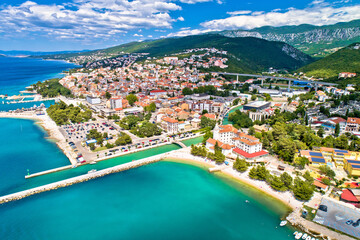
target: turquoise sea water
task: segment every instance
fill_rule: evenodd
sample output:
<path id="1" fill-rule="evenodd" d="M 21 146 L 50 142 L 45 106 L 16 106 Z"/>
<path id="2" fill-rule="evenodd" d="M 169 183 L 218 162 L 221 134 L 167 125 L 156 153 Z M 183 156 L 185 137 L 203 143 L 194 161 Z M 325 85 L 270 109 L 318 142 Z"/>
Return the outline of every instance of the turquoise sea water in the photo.
<path id="1" fill-rule="evenodd" d="M 241 189 L 234 186 L 225 179 L 209 173 L 205 170 L 194 166 L 171 162 L 161 162 L 126 171 L 65 188 L 40 194 L 25 199 L 0 206 L 0 218 L 2 222 L 0 229 L 1 239 L 47 239 L 58 240 L 71 239 L 125 239 L 129 240 L 158 239 L 198 239 L 217 240 L 222 239 L 253 240 L 274 239 L 278 240 L 293 239 L 290 229 L 278 227 L 280 221 L 279 216 L 285 212 L 272 203 L 262 202 L 261 197 L 253 198 L 249 196 L 254 193 L 245 188 Z M 249 203 L 244 202 L 249 199 Z"/>
<path id="2" fill-rule="evenodd" d="M 70 162 L 63 153 L 57 148 L 56 144 L 44 138 L 48 135 L 35 122 L 30 120 L 4 119 L 0 118 L 0 131 L 2 134 L 0 141 L 0 195 L 12 192 L 19 186 L 26 184 L 25 176 L 28 168 L 32 173 L 66 165 Z"/>
<path id="3" fill-rule="evenodd" d="M 30 174 L 66 165 L 70 165 L 69 161 L 63 153 L 57 147 L 55 143 L 44 138 L 48 135 L 43 130 L 31 120 L 11 119 L 0 119 L 0 132 L 4 132 L 8 138 L 2 138 L 0 141 L 1 145 L 0 152 L 0 161 L 3 165 L 0 169 L 0 196 L 39 186 L 69 178 L 85 174 L 92 169 L 100 170 L 136 160 L 178 149 L 181 148 L 175 144 L 167 145 L 118 157 L 96 163 L 95 165 L 86 165 L 29 179 L 24 178 L 27 173 L 27 169 L 29 169 Z"/>

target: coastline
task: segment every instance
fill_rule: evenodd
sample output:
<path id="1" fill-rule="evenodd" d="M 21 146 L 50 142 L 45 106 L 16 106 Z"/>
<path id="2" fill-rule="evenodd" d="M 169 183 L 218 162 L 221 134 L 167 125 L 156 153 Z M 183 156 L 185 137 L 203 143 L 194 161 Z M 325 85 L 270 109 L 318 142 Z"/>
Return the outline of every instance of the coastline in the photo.
<path id="1" fill-rule="evenodd" d="M 247 177 L 247 172 L 242 174 L 233 169 L 230 165 L 229 168 L 223 169 L 218 171 L 219 173 L 224 175 L 241 184 L 244 184 L 253 188 L 280 202 L 288 208 L 294 211 L 302 207 L 303 202 L 297 200 L 293 197 L 291 193 L 284 195 L 284 192 L 279 192 L 274 190 L 264 182 L 256 180 L 252 180 Z M 218 167 L 215 163 L 208 160 L 207 161 L 200 157 L 193 156 L 187 152 L 183 152 L 184 149 L 180 149 L 172 152 L 166 157 L 165 161 L 171 161 L 178 162 L 192 165 L 204 168 L 209 168 Z M 291 195 L 292 199 L 290 202 L 286 200 L 287 195 Z M 263 184 L 268 186 L 268 188 L 261 186 L 259 186 Z M 180 155 L 177 154 L 180 152 Z"/>
<path id="2" fill-rule="evenodd" d="M 33 113 L 21 113 L 23 114 L 15 113 L 15 114 L 7 112 L 0 112 L 0 118 L 6 118 L 25 119 L 34 121 L 36 125 L 37 125 L 49 135 L 45 138 L 55 143 L 70 161 L 71 165 L 73 165 L 77 163 L 75 157 L 71 155 L 71 149 L 68 149 L 65 138 L 63 136 L 60 132 L 56 124 L 50 118 L 47 114 L 38 116 Z"/>

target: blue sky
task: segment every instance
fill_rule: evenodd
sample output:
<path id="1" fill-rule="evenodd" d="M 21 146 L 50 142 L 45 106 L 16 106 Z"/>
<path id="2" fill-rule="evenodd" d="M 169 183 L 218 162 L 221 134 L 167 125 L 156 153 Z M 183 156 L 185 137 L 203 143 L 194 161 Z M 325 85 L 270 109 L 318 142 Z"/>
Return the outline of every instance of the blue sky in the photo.
<path id="1" fill-rule="evenodd" d="M 276 26 L 307 24 L 322 25 L 360 19 L 360 0 L 337 0 L 333 1 L 319 0 L 278 0 L 274 1 L 264 0 L 113 0 L 34 0 L 30 1 L 18 0 L 3 0 L 0 6 L 0 50 L 22 50 L 45 51 L 95 49 L 103 48 L 128 42 L 204 33 L 206 32 L 233 29 L 250 29 L 267 25 Z"/>

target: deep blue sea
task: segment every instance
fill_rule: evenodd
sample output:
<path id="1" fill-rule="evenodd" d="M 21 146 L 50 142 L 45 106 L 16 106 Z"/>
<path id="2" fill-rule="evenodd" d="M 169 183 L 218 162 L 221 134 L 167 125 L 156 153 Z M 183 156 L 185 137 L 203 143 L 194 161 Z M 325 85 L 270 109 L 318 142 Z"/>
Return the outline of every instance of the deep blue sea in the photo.
<path id="1" fill-rule="evenodd" d="M 63 61 L 59 61 L 36 59 L 29 58 L 9 57 L 0 57 L 0 71 L 1 75 L 0 80 L 0 95 L 6 94 L 11 95 L 15 95 L 19 94 L 19 91 L 25 90 L 26 87 L 36 82 L 58 77 L 62 77 L 62 71 L 77 67 L 77 65 Z"/>

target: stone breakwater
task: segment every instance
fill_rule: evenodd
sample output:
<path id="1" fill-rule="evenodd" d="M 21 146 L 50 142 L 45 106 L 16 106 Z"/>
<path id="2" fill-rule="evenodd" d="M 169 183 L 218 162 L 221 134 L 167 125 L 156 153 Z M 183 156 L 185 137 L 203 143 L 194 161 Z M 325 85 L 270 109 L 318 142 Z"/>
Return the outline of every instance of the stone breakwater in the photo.
<path id="1" fill-rule="evenodd" d="M 48 191 L 54 190 L 90 180 L 114 173 L 120 172 L 139 167 L 145 165 L 163 160 L 169 153 L 165 153 L 163 154 L 157 155 L 139 160 L 134 161 L 105 169 L 83 175 L 71 178 L 53 183 L 23 191 L 7 195 L 0 197 L 0 204 L 2 204 L 13 201 L 18 200 L 40 193 Z"/>

